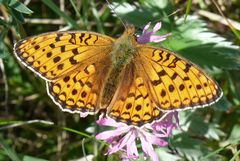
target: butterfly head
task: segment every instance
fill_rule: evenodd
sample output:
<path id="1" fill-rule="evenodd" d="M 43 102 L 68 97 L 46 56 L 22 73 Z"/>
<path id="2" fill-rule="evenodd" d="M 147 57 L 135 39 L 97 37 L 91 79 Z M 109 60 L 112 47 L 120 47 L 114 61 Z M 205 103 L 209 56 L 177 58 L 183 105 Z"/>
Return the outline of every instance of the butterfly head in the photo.
<path id="1" fill-rule="evenodd" d="M 135 29 L 134 25 L 129 25 L 129 23 L 126 27 L 126 28 L 123 35 L 121 36 L 125 38 L 123 39 L 128 39 L 131 43 L 132 44 L 136 44 L 137 42 L 137 37 L 135 33 L 136 30 Z"/>
<path id="2" fill-rule="evenodd" d="M 134 25 L 127 25 L 127 26 L 125 30 L 125 34 L 129 35 L 130 36 L 134 36 L 135 32 L 135 28 Z"/>

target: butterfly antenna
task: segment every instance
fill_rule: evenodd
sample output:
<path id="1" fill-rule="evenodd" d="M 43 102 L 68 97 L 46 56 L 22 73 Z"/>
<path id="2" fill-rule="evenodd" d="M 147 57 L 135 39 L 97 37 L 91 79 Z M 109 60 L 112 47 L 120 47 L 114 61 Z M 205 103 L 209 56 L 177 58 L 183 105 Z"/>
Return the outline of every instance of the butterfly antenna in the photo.
<path id="1" fill-rule="evenodd" d="M 123 25 L 125 29 L 127 28 L 121 17 L 119 16 L 111 5 L 109 1 L 107 0 L 106 1 L 108 4 L 108 6 L 113 13 L 116 14 L 116 15 L 119 19 Z"/>

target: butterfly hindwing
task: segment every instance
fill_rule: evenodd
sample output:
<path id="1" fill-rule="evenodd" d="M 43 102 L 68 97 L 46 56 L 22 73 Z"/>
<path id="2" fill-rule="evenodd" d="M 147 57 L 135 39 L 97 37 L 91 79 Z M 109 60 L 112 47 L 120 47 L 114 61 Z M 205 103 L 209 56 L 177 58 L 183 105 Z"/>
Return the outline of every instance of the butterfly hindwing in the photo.
<path id="1" fill-rule="evenodd" d="M 124 70 L 124 72 L 121 83 L 120 83 L 113 99 L 108 108 L 108 115 L 114 119 L 118 121 L 126 123 L 130 125 L 135 125 L 140 126 L 146 123 L 148 123 L 161 117 L 163 114 L 157 107 L 155 103 L 151 101 L 151 98 L 147 90 L 145 82 L 144 82 L 142 77 L 138 74 L 135 65 L 131 62 Z"/>
<path id="2" fill-rule="evenodd" d="M 99 110 L 100 106 L 101 98 L 100 98 L 103 87 L 104 81 L 109 68 L 108 63 L 109 65 L 108 59 L 104 59 L 101 63 L 95 63 L 87 66 L 83 66 L 82 68 L 55 81 L 51 81 L 47 83 L 47 88 L 49 94 L 56 104 L 60 106 L 62 110 L 74 113 L 81 112 L 86 112 L 94 114 Z"/>
<path id="3" fill-rule="evenodd" d="M 56 79 L 62 76 L 84 64 L 84 62 L 88 62 L 89 65 L 91 61 L 97 57 L 103 57 L 106 53 L 108 54 L 111 50 L 112 44 L 114 39 L 100 34 L 89 32 L 53 32 L 31 37 L 30 37 L 20 41 L 14 46 L 15 54 L 20 61 L 33 71 L 39 75 L 46 80 L 51 80 Z"/>
<path id="4" fill-rule="evenodd" d="M 138 67 L 139 72 L 144 78 L 148 85 L 148 90 L 151 94 L 155 103 L 156 103 L 161 110 L 172 110 L 185 109 L 199 107 L 203 107 L 211 104 L 215 102 L 220 98 L 222 94 L 221 90 L 217 84 L 205 74 L 195 65 L 175 55 L 174 53 L 162 48 L 156 48 L 151 46 L 143 45 L 138 45 L 138 56 L 135 61 Z"/>

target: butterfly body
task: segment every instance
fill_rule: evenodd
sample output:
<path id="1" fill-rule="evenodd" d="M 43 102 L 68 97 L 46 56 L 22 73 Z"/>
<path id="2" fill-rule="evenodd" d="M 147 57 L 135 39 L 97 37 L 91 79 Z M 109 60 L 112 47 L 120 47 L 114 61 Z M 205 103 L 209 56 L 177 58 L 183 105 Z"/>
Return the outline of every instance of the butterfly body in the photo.
<path id="1" fill-rule="evenodd" d="M 118 85 L 121 80 L 123 76 L 123 72 L 128 64 L 133 61 L 134 57 L 136 54 L 136 47 L 137 41 L 136 43 L 136 38 L 134 35 L 134 27 L 129 25 L 123 35 L 114 42 L 113 49 L 111 53 L 110 52 L 111 57 L 111 61 L 108 74 L 107 74 L 105 83 L 103 93 L 101 104 L 102 106 L 106 106 L 109 105 L 117 89 Z"/>
<path id="2" fill-rule="evenodd" d="M 166 49 L 138 43 L 134 34 L 135 30 L 133 26 L 129 26 L 121 37 L 116 39 L 100 34 L 92 32 L 54 32 L 31 37 L 22 40 L 15 44 L 14 49 L 16 57 L 26 66 L 41 77 L 46 81 L 47 89 L 49 95 L 56 104 L 64 111 L 75 113 L 79 113 L 96 114 L 101 108 L 110 117 L 118 121 L 131 125 L 141 126 L 145 124 L 161 118 L 168 112 L 190 109 L 208 106 L 214 103 L 221 98 L 222 94 L 220 87 L 198 67 L 190 62 L 178 56 L 173 52 Z"/>

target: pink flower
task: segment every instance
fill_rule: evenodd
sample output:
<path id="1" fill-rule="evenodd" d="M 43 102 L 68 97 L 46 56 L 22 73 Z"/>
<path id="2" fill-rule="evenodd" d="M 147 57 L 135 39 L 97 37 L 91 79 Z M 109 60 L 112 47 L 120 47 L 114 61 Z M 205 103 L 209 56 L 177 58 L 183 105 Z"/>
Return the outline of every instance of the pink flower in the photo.
<path id="1" fill-rule="evenodd" d="M 142 147 L 143 153 L 144 151 L 145 156 L 150 156 L 153 161 L 159 161 L 158 157 L 154 150 L 153 145 L 158 145 L 156 146 L 162 147 L 168 145 L 166 138 L 172 135 L 172 130 L 178 127 L 178 121 L 177 112 L 173 112 L 168 114 L 161 120 L 155 122 L 151 124 L 147 124 L 141 127 L 129 126 L 123 123 L 119 123 L 112 119 L 100 116 L 100 119 L 96 122 L 100 125 L 109 126 L 115 127 L 115 129 L 102 132 L 95 137 L 100 140 L 104 140 L 110 144 L 109 149 L 107 153 L 108 155 L 116 152 L 120 150 L 126 152 L 126 156 L 124 156 L 124 160 L 129 159 L 138 159 L 139 156 L 136 144 L 136 140 L 140 140 Z M 173 119 L 175 119 L 175 123 L 173 123 Z"/>
<path id="2" fill-rule="evenodd" d="M 161 22 L 159 22 L 153 27 L 153 31 L 149 31 L 149 32 L 147 31 L 150 26 L 151 22 L 149 22 L 144 28 L 142 34 L 143 35 L 140 35 L 137 39 L 138 43 L 143 44 L 150 42 L 160 42 L 166 40 L 167 37 L 171 35 L 171 33 L 166 34 L 161 36 L 153 35 L 156 34 L 159 29 L 160 31 L 161 26 Z"/>
<path id="3" fill-rule="evenodd" d="M 161 147 L 168 145 L 166 139 L 172 135 L 172 130 L 179 127 L 178 122 L 178 116 L 177 112 L 166 113 L 166 115 L 162 119 L 149 124 L 144 125 L 140 127 L 133 126 L 129 126 L 126 124 L 120 122 L 116 122 L 116 121 L 110 118 L 101 116 L 97 122 L 100 125 L 106 126 L 110 126 L 114 128 L 113 130 L 110 130 L 99 133 L 96 137 L 98 139 L 103 140 L 109 143 L 109 149 L 107 154 L 111 154 L 121 150 L 126 153 L 126 155 L 122 155 L 122 159 L 126 161 L 133 159 L 138 159 L 139 157 L 138 148 L 137 150 L 136 142 L 140 142 L 142 146 L 141 146 L 145 156 L 149 156 L 153 161 L 158 161 L 159 159 L 157 155 L 154 150 L 153 145 Z M 147 32 L 148 28 L 151 26 L 149 22 L 144 28 L 142 35 L 138 37 L 137 41 L 142 44 L 150 42 L 159 42 L 164 40 L 171 34 L 166 34 L 162 36 L 157 36 L 153 35 L 162 27 L 160 22 L 154 26 L 153 31 Z"/>
<path id="4" fill-rule="evenodd" d="M 79 112 L 80 116 L 81 117 L 86 118 L 84 117 L 88 116 L 89 113 L 87 112 Z"/>

